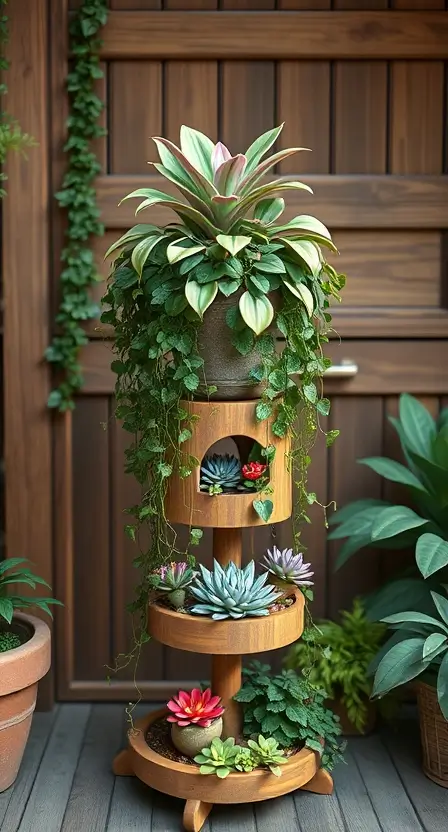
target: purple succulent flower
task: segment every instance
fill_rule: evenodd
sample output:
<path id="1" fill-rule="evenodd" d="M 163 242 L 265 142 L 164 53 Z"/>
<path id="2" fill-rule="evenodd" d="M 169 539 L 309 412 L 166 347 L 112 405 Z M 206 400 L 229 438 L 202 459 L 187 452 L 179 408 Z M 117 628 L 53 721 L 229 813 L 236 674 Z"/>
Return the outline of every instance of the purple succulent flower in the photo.
<path id="1" fill-rule="evenodd" d="M 313 585 L 313 581 L 309 580 L 314 574 L 310 569 L 311 563 L 303 563 L 303 553 L 294 554 L 292 548 L 281 550 L 274 546 L 272 551 L 268 550 L 261 564 L 261 566 L 269 571 L 274 576 L 297 586 L 308 587 Z"/>

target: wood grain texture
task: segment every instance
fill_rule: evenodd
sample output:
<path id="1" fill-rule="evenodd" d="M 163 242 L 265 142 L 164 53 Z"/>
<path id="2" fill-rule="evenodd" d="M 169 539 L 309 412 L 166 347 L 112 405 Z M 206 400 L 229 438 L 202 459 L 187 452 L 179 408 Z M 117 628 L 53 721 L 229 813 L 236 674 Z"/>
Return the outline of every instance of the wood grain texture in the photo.
<path id="1" fill-rule="evenodd" d="M 335 66 L 333 111 L 334 115 L 333 169 L 336 174 L 377 174 L 384 173 L 386 169 L 387 105 L 387 66 L 385 62 L 354 61 L 355 62 L 337 62 Z"/>
<path id="2" fill-rule="evenodd" d="M 233 153 L 244 152 L 258 135 L 274 127 L 275 119 L 275 94 L 274 63 L 269 61 L 260 61 L 236 60 L 224 62 L 221 67 L 221 114 L 220 137 Z"/>
<path id="3" fill-rule="evenodd" d="M 149 174 L 148 161 L 156 159 L 157 153 L 151 138 L 162 134 L 162 63 L 155 61 L 112 61 L 110 65 L 109 73 L 110 83 L 110 127 L 109 146 L 111 174 Z"/>
<path id="4" fill-rule="evenodd" d="M 164 130 L 163 135 L 179 146 L 180 125 L 184 124 L 204 133 L 214 141 L 218 140 L 218 66 L 216 61 L 166 61 L 164 68 Z"/>
<path id="5" fill-rule="evenodd" d="M 445 208 L 448 201 L 448 176 L 316 176 L 298 173 L 298 178 L 307 183 L 314 190 L 314 196 L 290 194 L 284 216 L 286 220 L 305 211 L 309 211 L 331 228 L 399 228 L 438 229 L 448 227 L 448 217 Z M 138 201 L 127 201 L 118 207 L 121 199 L 137 187 L 152 187 L 175 193 L 174 187 L 161 177 L 101 176 L 97 178 L 97 197 L 103 221 L 109 229 L 125 229 L 135 224 L 135 211 Z M 172 221 L 174 214 L 166 209 L 155 208 L 141 217 L 156 224 Z M 243 142 L 237 149 L 245 148 Z"/>
<path id="6" fill-rule="evenodd" d="M 162 15 L 152 12 L 123 12 L 111 12 L 103 32 L 103 46 L 101 52 L 103 59 L 149 58 L 182 59 L 189 58 L 237 59 L 244 55 L 247 60 L 284 58 L 343 59 L 388 59 L 392 53 L 396 59 L 445 59 L 448 53 L 447 20 L 444 12 L 433 12 L 429 17 L 425 13 L 385 11 L 333 12 L 271 12 L 257 16 L 250 12 L 219 12 L 219 27 L 216 12 L 166 12 Z"/>
<path id="7" fill-rule="evenodd" d="M 34 136 L 39 145 L 29 150 L 29 161 L 20 153 L 10 153 L 6 167 L 10 197 L 4 200 L 2 212 L 2 259 L 4 326 L 3 346 L 5 470 L 6 556 L 23 556 L 32 559 L 37 572 L 51 584 L 53 579 L 52 548 L 52 519 L 51 422 L 46 403 L 50 389 L 49 369 L 42 358 L 50 337 L 49 254 L 49 181 L 47 149 L 49 140 L 47 119 L 48 69 L 47 59 L 49 44 L 47 6 L 46 0 L 17 0 L 8 11 L 9 38 L 5 56 L 12 61 L 8 73 L 9 100 L 14 103 L 14 115 L 24 131 Z M 40 685 L 40 706 L 50 708 L 53 701 L 53 684 L 51 676 Z M 26 228 L 26 246 L 19 242 Z M 24 279 L 26 279 L 26 303 L 24 303 Z"/>
<path id="8" fill-rule="evenodd" d="M 212 804 L 197 800 L 187 800 L 185 806 L 183 817 L 183 825 L 186 832 L 200 832 L 202 829 L 205 822 L 213 807 Z"/>
<path id="9" fill-rule="evenodd" d="M 199 417 L 193 436 L 184 443 L 182 449 L 186 456 L 192 456 L 201 461 L 215 442 L 227 437 L 238 436 L 249 437 L 265 447 L 272 443 L 276 448 L 276 454 L 270 466 L 270 483 L 275 495 L 273 512 L 270 518 L 271 524 L 289 518 L 292 508 L 292 488 L 287 455 L 291 446 L 288 439 L 275 437 L 271 432 L 272 419 L 261 422 L 256 421 L 254 401 L 241 402 L 185 402 L 185 409 L 191 414 Z M 189 477 L 182 479 L 176 475 L 170 478 L 165 505 L 166 516 L 173 522 L 188 525 L 198 525 L 202 527 L 241 527 L 265 525 L 253 508 L 254 492 L 228 493 L 213 496 L 199 490 L 199 466 Z"/>
<path id="10" fill-rule="evenodd" d="M 405 62 L 397 61 L 392 63 L 391 72 L 391 112 L 390 135 L 390 168 L 392 173 L 407 174 L 442 174 L 444 104 L 444 85 L 443 64 L 437 61 L 427 62 Z"/>
<path id="11" fill-rule="evenodd" d="M 381 827 L 365 789 L 364 783 L 349 749 L 344 755 L 348 765 L 338 767 L 335 773 L 335 782 L 338 799 L 346 826 L 350 830 L 361 829 L 365 832 L 381 832 Z"/>
<path id="12" fill-rule="evenodd" d="M 330 158 L 330 63 L 325 61 L 280 61 L 277 65 L 277 95 L 278 123 L 286 122 L 278 142 L 281 148 L 300 146 L 312 149 L 311 153 L 303 152 L 282 162 L 279 169 L 282 174 L 299 174 L 299 178 L 304 174 L 324 174 L 329 172 Z"/>
<path id="13" fill-rule="evenodd" d="M 240 737 L 242 730 L 242 710 L 240 704 L 232 699 L 242 686 L 242 655 L 214 655 L 212 659 L 212 668 L 211 687 L 213 694 L 219 696 L 225 709 L 223 716 L 223 730 L 222 735 L 223 739 Z"/>
<path id="14" fill-rule="evenodd" d="M 182 614 L 156 603 L 150 603 L 148 615 L 148 629 L 151 636 L 161 643 L 184 650 L 196 653 L 226 655 L 253 654 L 282 647 L 289 644 L 300 636 L 303 630 L 304 605 L 302 593 L 298 592 L 295 596 L 295 603 L 283 610 L 266 616 L 244 618 L 236 621 L 229 619 L 214 621 L 206 616 Z"/>
<path id="15" fill-rule="evenodd" d="M 146 731 L 152 722 L 164 715 L 165 709 L 151 714 L 136 723 L 136 731 L 129 735 L 129 751 L 134 772 L 139 779 L 158 790 L 176 797 L 192 798 L 209 803 L 224 804 L 256 802 L 288 793 L 310 781 L 317 770 L 316 753 L 304 748 L 297 754 L 289 758 L 287 763 L 282 766 L 282 776 L 278 778 L 262 770 L 256 770 L 242 774 L 232 773 L 224 780 L 214 777 L 205 777 L 199 774 L 197 767 L 172 761 L 160 755 L 148 746 L 145 740 Z"/>

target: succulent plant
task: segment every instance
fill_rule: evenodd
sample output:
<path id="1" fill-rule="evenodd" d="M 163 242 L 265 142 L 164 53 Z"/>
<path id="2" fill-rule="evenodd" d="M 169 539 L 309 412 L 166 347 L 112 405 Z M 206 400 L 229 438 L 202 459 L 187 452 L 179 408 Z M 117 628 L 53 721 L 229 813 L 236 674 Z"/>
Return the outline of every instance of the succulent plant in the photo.
<path id="1" fill-rule="evenodd" d="M 211 774 L 215 774 L 222 779 L 226 778 L 230 772 L 235 770 L 235 760 L 241 751 L 241 747 L 235 744 L 234 738 L 230 737 L 223 741 L 218 738 L 214 738 L 208 748 L 204 748 L 200 754 L 194 757 L 194 761 L 200 765 L 200 773 L 206 775 Z"/>
<path id="2" fill-rule="evenodd" d="M 266 585 L 267 574 L 255 578 L 255 564 L 253 560 L 244 568 L 237 567 L 232 561 L 224 568 L 215 560 L 212 572 L 200 563 L 201 576 L 191 588 L 191 592 L 199 601 L 203 602 L 192 607 L 191 612 L 196 614 L 209 615 L 215 620 L 220 620 L 228 618 L 238 619 L 247 616 L 260 616 L 269 614 L 269 608 L 281 595 L 270 585 Z"/>
<path id="3" fill-rule="evenodd" d="M 220 717 L 224 712 L 224 708 L 220 705 L 221 699 L 217 696 L 212 696 L 210 687 L 203 691 L 195 687 L 191 692 L 179 691 L 178 694 L 168 701 L 167 706 L 172 714 L 166 718 L 169 723 L 175 723 L 181 727 L 185 727 L 192 724 L 207 728 L 211 725 L 212 721 Z"/>
<path id="4" fill-rule="evenodd" d="M 303 555 L 300 553 L 294 554 L 291 548 L 289 549 L 280 550 L 274 545 L 272 551 L 268 550 L 261 564 L 261 566 L 277 578 L 297 586 L 308 587 L 313 585 L 313 581 L 309 580 L 314 574 L 310 569 L 311 563 L 303 563 Z"/>
<path id="5" fill-rule="evenodd" d="M 222 493 L 223 490 L 235 489 L 241 480 L 241 465 L 239 460 L 233 455 L 228 454 L 222 455 L 218 454 L 215 454 L 204 457 L 200 470 L 200 490 L 209 490 L 209 493 L 215 494 Z"/>
<path id="6" fill-rule="evenodd" d="M 284 751 L 280 749 L 277 741 L 273 738 L 266 738 L 260 734 L 257 741 L 250 739 L 248 741 L 249 748 L 252 753 L 252 757 L 258 766 L 268 767 L 275 776 L 280 776 L 281 772 L 280 765 L 284 764 L 287 760 Z"/>
<path id="7" fill-rule="evenodd" d="M 154 580 L 154 585 L 157 591 L 166 593 L 169 601 L 176 610 L 185 604 L 186 588 L 191 585 L 192 581 L 196 578 L 197 574 L 186 562 L 172 562 L 167 566 L 163 566 L 152 576 Z"/>
<path id="8" fill-rule="evenodd" d="M 257 767 L 257 762 L 251 750 L 245 747 L 241 747 L 240 751 L 238 753 L 235 758 L 235 767 L 238 771 L 245 772 L 249 772 L 253 770 Z"/>

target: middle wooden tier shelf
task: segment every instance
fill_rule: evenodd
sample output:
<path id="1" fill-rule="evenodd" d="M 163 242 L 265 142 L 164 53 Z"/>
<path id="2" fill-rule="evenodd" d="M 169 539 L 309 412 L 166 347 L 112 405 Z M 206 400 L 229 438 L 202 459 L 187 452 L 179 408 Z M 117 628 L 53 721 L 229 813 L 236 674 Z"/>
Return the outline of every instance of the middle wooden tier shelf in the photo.
<path id="1" fill-rule="evenodd" d="M 292 595 L 294 603 L 282 610 L 265 616 L 216 621 L 204 616 L 180 613 L 153 602 L 149 604 L 148 625 L 149 634 L 160 643 L 179 649 L 196 653 L 226 655 L 253 654 L 280 648 L 290 644 L 302 635 L 304 624 L 304 596 L 297 589 Z"/>

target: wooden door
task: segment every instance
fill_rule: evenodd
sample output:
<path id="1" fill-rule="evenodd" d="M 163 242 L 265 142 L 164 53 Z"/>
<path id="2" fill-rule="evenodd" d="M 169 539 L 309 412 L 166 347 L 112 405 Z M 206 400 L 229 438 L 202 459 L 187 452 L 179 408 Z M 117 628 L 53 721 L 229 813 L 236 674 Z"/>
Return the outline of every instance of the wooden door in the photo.
<path id="1" fill-rule="evenodd" d="M 448 390 L 447 344 L 448 326 L 445 229 L 448 225 L 444 114 L 447 17 L 442 0 L 395 0 L 392 11 L 384 0 L 224 0 L 112 0 L 102 53 L 105 77 L 100 86 L 108 107 L 104 117 L 109 136 L 97 145 L 103 168 L 97 183 L 98 199 L 106 229 L 105 238 L 93 241 L 101 270 L 103 250 L 134 221 L 131 203 L 116 207 L 121 197 L 136 187 L 154 182 L 146 163 L 155 156 L 148 137 L 163 134 L 176 141 L 181 123 L 192 125 L 240 152 L 261 132 L 285 120 L 282 144 L 310 146 L 314 152 L 283 163 L 280 173 L 297 175 L 314 187 L 315 198 L 290 200 L 291 211 L 315 214 L 330 226 L 341 251 L 340 265 L 349 275 L 344 305 L 335 311 L 335 328 L 344 341 L 334 338 L 328 351 L 336 363 L 348 358 L 359 367 L 354 378 L 327 382 L 333 401 L 329 427 L 341 429 L 341 436 L 330 453 L 318 443 L 311 474 L 312 485 L 322 503 L 379 494 L 382 486 L 372 472 L 355 464 L 360 455 L 397 453 L 386 417 L 396 411 L 398 394 L 405 390 L 420 395 L 434 411 Z M 103 331 L 90 327 L 91 341 L 84 351 L 85 383 L 72 417 L 56 420 L 54 504 L 57 593 L 67 603 L 57 622 L 57 691 L 60 699 L 131 699 L 134 695 L 131 669 L 107 684 L 105 666 L 129 644 L 129 622 L 124 610 L 133 588 L 133 546 L 123 534 L 123 508 L 135 502 L 136 486 L 123 472 L 124 434 L 113 419 L 113 376 L 109 368 L 110 348 Z M 381 581 L 386 566 L 377 553 L 354 562 L 341 574 L 332 573 L 336 544 L 329 545 L 318 508 L 305 535 L 316 574 L 316 614 L 335 614 L 357 592 L 365 591 Z M 205 678 L 209 670 L 199 657 L 167 650 L 153 643 L 148 646 L 139 667 L 140 688 L 146 698 L 161 699 L 183 680 Z M 53 112 L 53 177 L 61 175 L 64 160 L 58 149 L 63 135 L 62 81 L 67 55 L 59 42 L 53 49 L 53 86 L 59 106 Z M 260 555 L 273 536 L 271 528 L 246 535 L 246 555 Z M 278 544 L 289 543 L 288 523 L 274 530 Z M 206 534 L 198 556 L 210 559 L 210 536 Z M 154 210 L 154 220 L 164 221 L 166 213 Z M 58 17 L 53 25 L 65 29 L 66 19 Z M 54 236 L 58 239 L 59 217 L 54 216 Z M 54 290 L 56 295 L 58 271 L 54 262 Z"/>

